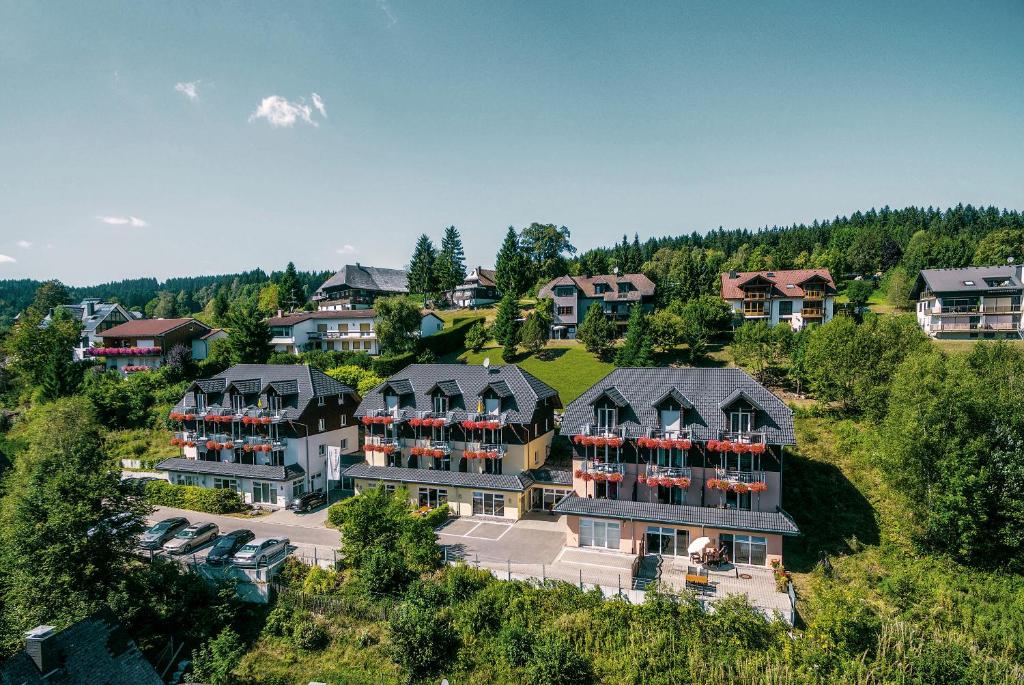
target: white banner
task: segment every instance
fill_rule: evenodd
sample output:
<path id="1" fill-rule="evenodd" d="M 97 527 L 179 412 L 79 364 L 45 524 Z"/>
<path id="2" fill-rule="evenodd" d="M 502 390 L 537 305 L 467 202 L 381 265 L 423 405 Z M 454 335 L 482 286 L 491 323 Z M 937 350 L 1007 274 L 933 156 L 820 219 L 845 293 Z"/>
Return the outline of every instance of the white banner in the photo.
<path id="1" fill-rule="evenodd" d="M 341 456 L 340 447 L 334 446 L 328 446 L 327 449 L 328 473 L 328 477 L 330 480 L 341 481 Z"/>

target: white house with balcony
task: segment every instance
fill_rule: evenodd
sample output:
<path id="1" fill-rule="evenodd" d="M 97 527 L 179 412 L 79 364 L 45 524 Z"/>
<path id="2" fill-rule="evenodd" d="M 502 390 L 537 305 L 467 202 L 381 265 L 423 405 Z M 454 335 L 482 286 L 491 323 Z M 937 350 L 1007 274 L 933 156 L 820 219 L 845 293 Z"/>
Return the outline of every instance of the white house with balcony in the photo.
<path id="1" fill-rule="evenodd" d="M 315 350 L 362 352 L 372 356 L 380 353 L 376 330 L 376 312 L 372 309 L 331 309 L 278 315 L 267 320 L 272 336 L 270 344 L 274 352 L 284 352 L 294 354 Z M 433 313 L 423 312 L 418 333 L 419 337 L 427 337 L 443 330 L 444 322 Z"/>
<path id="2" fill-rule="evenodd" d="M 1018 339 L 1023 336 L 1021 309 L 1024 288 L 1023 267 L 1018 265 L 971 267 L 953 269 L 928 269 L 920 271 L 912 295 L 916 300 L 916 314 L 919 325 L 930 337 L 946 339 Z"/>
<path id="3" fill-rule="evenodd" d="M 745 272 L 731 271 L 721 275 L 721 297 L 732 305 L 737 319 L 745 321 L 764 321 L 773 326 L 782 323 L 790 325 L 796 331 L 809 324 L 826 322 L 832 319 L 834 313 L 835 283 L 828 269 L 801 269 L 792 270 Z"/>

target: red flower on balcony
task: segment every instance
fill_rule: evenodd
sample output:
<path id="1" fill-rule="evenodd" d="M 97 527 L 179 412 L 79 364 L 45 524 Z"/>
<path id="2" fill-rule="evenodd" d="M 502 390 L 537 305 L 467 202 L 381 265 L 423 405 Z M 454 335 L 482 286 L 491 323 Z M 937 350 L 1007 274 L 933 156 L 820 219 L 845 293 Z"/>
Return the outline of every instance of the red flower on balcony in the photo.
<path id="1" fill-rule="evenodd" d="M 711 490 L 718 489 L 719 480 L 715 478 L 708 478 L 705 483 L 707 489 Z"/>
<path id="2" fill-rule="evenodd" d="M 233 450 L 234 448 L 234 443 L 232 442 L 224 442 L 221 446 L 222 451 L 223 450 Z"/>
<path id="3" fill-rule="evenodd" d="M 206 448 L 209 450 L 217 450 L 219 447 L 219 443 L 214 440 L 208 440 L 206 443 Z"/>
<path id="4" fill-rule="evenodd" d="M 684 489 L 688 489 L 691 484 L 691 479 L 686 477 L 679 477 L 674 479 L 674 486 Z"/>
<path id="5" fill-rule="evenodd" d="M 748 485 L 742 482 L 738 482 L 731 485 L 730 489 L 739 494 L 743 494 L 748 493 L 750 489 Z"/>
<path id="6" fill-rule="evenodd" d="M 766 445 L 763 443 L 755 443 L 750 445 L 750 449 L 751 453 L 758 454 L 763 454 L 766 450 Z"/>
<path id="7" fill-rule="evenodd" d="M 583 477 L 584 471 L 581 469 L 575 469 L 574 474 L 575 478 L 579 478 L 578 479 Z"/>
<path id="8" fill-rule="evenodd" d="M 711 452 L 715 452 L 719 451 L 720 442 L 717 440 L 708 440 L 706 443 L 706 449 Z"/>
<path id="9" fill-rule="evenodd" d="M 364 416 L 360 419 L 364 426 L 368 426 L 372 422 L 372 418 L 368 416 Z"/>
<path id="10" fill-rule="evenodd" d="M 637 482 L 640 484 L 647 484 L 647 476 L 642 473 L 637 476 Z"/>
<path id="11" fill-rule="evenodd" d="M 623 474 L 617 472 L 608 475 L 608 480 L 611 482 L 618 483 L 622 481 L 624 477 Z"/>
<path id="12" fill-rule="evenodd" d="M 378 445 L 371 443 L 364 443 L 363 448 L 364 452 L 371 453 L 376 451 Z"/>
<path id="13" fill-rule="evenodd" d="M 438 428 L 444 427 L 448 421 L 443 418 L 437 418 L 433 420 L 433 427 Z"/>
<path id="14" fill-rule="evenodd" d="M 594 480 L 594 474 L 588 471 L 584 471 L 581 477 L 583 481 L 588 482 Z"/>
<path id="15" fill-rule="evenodd" d="M 768 489 L 767 483 L 761 481 L 757 481 L 750 484 L 749 488 L 750 492 L 760 493 L 762 492 L 766 492 Z"/>
<path id="16" fill-rule="evenodd" d="M 692 446 L 692 441 L 688 439 L 681 439 L 675 441 L 675 448 L 683 450 L 689 450 Z"/>
<path id="17" fill-rule="evenodd" d="M 253 445 L 246 443 L 243 447 L 244 452 L 249 453 L 253 452 Z"/>
<path id="18" fill-rule="evenodd" d="M 419 427 L 423 425 L 424 421 L 422 418 L 411 418 L 409 422 L 411 427 Z"/>

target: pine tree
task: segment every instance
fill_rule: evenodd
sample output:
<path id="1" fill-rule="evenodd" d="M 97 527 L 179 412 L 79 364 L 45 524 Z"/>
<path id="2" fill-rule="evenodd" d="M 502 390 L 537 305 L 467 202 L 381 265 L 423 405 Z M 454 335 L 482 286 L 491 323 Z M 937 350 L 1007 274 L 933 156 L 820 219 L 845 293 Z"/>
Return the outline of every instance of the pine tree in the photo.
<path id="1" fill-rule="evenodd" d="M 518 235 L 514 228 L 510 226 L 507 231 L 505 238 L 496 256 L 495 269 L 495 283 L 500 294 L 511 293 L 517 297 L 521 296 L 528 288 L 528 258 L 520 243 Z"/>
<path id="2" fill-rule="evenodd" d="M 518 342 L 519 324 L 518 320 L 520 313 L 517 297 L 510 293 L 506 293 L 501 299 L 491 331 L 493 337 L 501 346 L 513 346 Z"/>
<path id="3" fill-rule="evenodd" d="M 528 354 L 535 354 L 543 348 L 546 340 L 543 318 L 539 313 L 535 312 L 527 318 L 520 331 L 519 338 L 519 343 Z"/>
<path id="4" fill-rule="evenodd" d="M 278 300 L 282 309 L 290 312 L 300 307 L 304 304 L 306 299 L 304 289 L 299 279 L 295 266 L 293 262 L 289 262 L 278 283 Z"/>
<path id="5" fill-rule="evenodd" d="M 604 313 L 600 303 L 594 302 L 589 308 L 582 323 L 578 328 L 576 337 L 583 343 L 587 351 L 603 360 L 608 357 L 613 347 L 615 334 L 614 325 Z"/>
<path id="6" fill-rule="evenodd" d="M 226 342 L 229 350 L 232 363 L 265 363 L 269 357 L 271 335 L 269 327 L 265 322 L 256 297 L 248 297 L 236 301 L 230 310 L 227 319 L 229 330 Z"/>
<path id="7" fill-rule="evenodd" d="M 438 291 L 447 293 L 450 300 L 456 287 L 465 280 L 466 274 L 464 250 L 459 232 L 454 226 L 449 226 L 445 231 L 435 265 L 434 271 Z"/>
<path id="8" fill-rule="evenodd" d="M 408 285 L 411 292 L 428 296 L 436 293 L 438 289 L 435 274 L 435 264 L 437 260 L 437 252 L 430 238 L 425 234 L 421 234 L 418 239 L 409 265 L 408 276 Z"/>
<path id="9" fill-rule="evenodd" d="M 652 345 L 648 329 L 647 315 L 643 311 L 641 305 L 637 304 L 632 307 L 626 333 L 625 343 L 618 351 L 615 358 L 616 366 L 644 367 L 653 365 Z"/>
<path id="10" fill-rule="evenodd" d="M 213 312 L 214 322 L 218 325 L 225 325 L 229 308 L 229 301 L 227 295 L 226 288 L 221 287 L 217 292 L 213 299 Z"/>

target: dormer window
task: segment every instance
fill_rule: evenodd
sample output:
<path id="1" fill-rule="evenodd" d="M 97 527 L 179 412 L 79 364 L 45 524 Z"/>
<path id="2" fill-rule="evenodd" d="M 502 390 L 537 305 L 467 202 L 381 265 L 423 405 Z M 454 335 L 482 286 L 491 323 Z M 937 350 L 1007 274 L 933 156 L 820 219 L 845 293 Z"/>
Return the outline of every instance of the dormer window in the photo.
<path id="1" fill-rule="evenodd" d="M 964 282 L 963 280 L 963 285 L 968 286 L 975 286 L 975 281 L 971 280 L 965 280 Z"/>
<path id="2" fill-rule="evenodd" d="M 614 429 L 617 425 L 617 409 L 614 407 L 600 407 L 595 410 L 596 414 L 596 424 L 599 428 L 608 429 Z"/>
<path id="3" fill-rule="evenodd" d="M 385 403 L 387 411 L 392 414 L 397 414 L 398 409 L 399 405 L 399 399 L 397 395 L 385 395 Z"/>
<path id="4" fill-rule="evenodd" d="M 730 430 L 733 432 L 742 433 L 751 432 L 753 429 L 753 412 L 745 410 L 737 410 L 730 413 L 729 417 L 730 421 Z"/>
<path id="5" fill-rule="evenodd" d="M 199 413 L 207 410 L 207 401 L 206 394 L 198 391 L 195 395 L 196 409 Z"/>
<path id="6" fill-rule="evenodd" d="M 484 403 L 485 413 L 495 415 L 500 413 L 500 398 L 485 398 Z"/>
<path id="7" fill-rule="evenodd" d="M 240 413 L 244 410 L 245 406 L 245 402 L 244 397 L 241 393 L 236 393 L 231 395 L 231 400 L 233 409 L 236 413 Z"/>
<path id="8" fill-rule="evenodd" d="M 449 398 L 441 394 L 438 394 L 433 397 L 432 408 L 433 413 L 438 414 L 446 414 L 449 410 Z"/>

